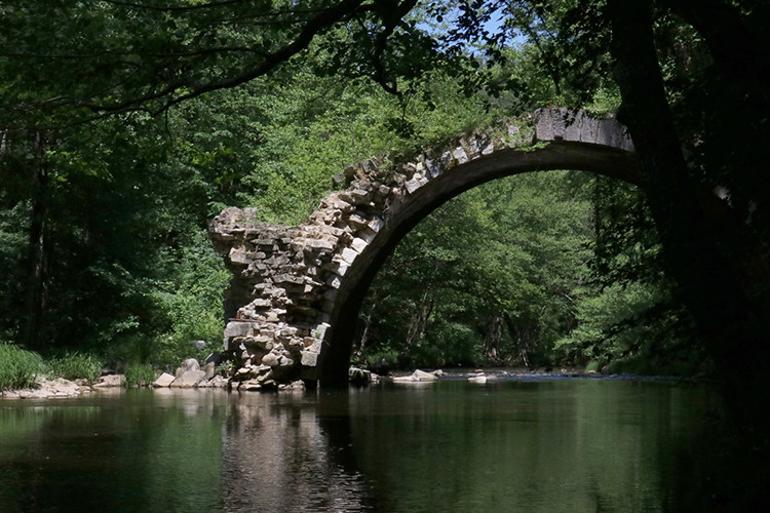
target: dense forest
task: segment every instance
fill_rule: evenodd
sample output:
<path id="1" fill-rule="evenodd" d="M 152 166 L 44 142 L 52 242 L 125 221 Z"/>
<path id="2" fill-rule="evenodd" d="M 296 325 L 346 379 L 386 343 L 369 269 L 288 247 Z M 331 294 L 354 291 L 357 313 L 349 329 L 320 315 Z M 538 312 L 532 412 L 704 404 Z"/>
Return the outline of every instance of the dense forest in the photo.
<path id="1" fill-rule="evenodd" d="M 262 221 L 299 223 L 334 186 L 331 178 L 347 165 L 374 155 L 400 156 L 504 117 L 521 116 L 543 106 L 571 106 L 619 118 L 629 126 L 647 175 L 641 189 L 569 170 L 504 179 L 479 187 L 447 203 L 409 234 L 378 276 L 361 311 L 356 360 L 365 364 L 397 366 L 512 365 L 543 367 L 573 365 L 595 370 L 691 374 L 710 371 L 710 360 L 751 374 L 765 345 L 767 205 L 755 168 L 767 125 L 767 89 L 760 84 L 767 49 L 756 38 L 768 9 L 745 2 L 668 0 L 621 7 L 622 1 L 541 1 L 140 2 L 100 1 L 69 4 L 4 0 L 0 5 L 4 29 L 0 41 L 0 340 L 45 354 L 90 353 L 109 365 L 168 365 L 187 355 L 202 356 L 218 347 L 223 327 L 222 294 L 229 277 L 205 234 L 208 221 L 226 205 L 255 206 Z M 731 351 L 723 341 L 736 338 L 745 351 Z"/>
<path id="2" fill-rule="evenodd" d="M 159 119 L 136 114 L 108 118 L 89 127 L 87 153 L 82 140 L 62 138 L 49 154 L 46 190 L 44 303 L 32 338 L 24 339 L 30 299 L 23 301 L 29 270 L 29 233 L 33 203 L 22 195 L 30 193 L 17 166 L 6 171 L 19 188 L 3 190 L 4 340 L 24 342 L 43 352 L 84 351 L 94 353 L 111 365 L 130 363 L 174 364 L 185 356 L 217 349 L 223 327 L 221 297 L 229 278 L 205 233 L 208 220 L 226 205 L 256 206 L 261 220 L 300 223 L 333 186 L 332 177 L 348 164 L 372 155 L 403 153 L 504 116 L 530 111 L 552 101 L 556 92 L 537 73 L 530 48 L 510 52 L 510 64 L 495 72 L 545 84 L 525 102 L 507 95 L 498 99 L 461 92 L 456 79 L 437 73 L 429 85 L 431 105 L 423 98 L 427 93 L 417 89 L 405 108 L 376 84 L 319 76 L 299 66 L 236 90 L 192 100 Z M 638 360 L 644 372 L 694 372 L 698 365 L 657 368 L 649 358 L 670 359 L 663 347 L 676 346 L 676 330 L 683 327 L 660 268 L 656 236 L 641 195 L 628 186 L 588 175 L 557 173 L 510 178 L 468 192 L 422 223 L 401 246 L 374 286 L 363 315 L 360 349 L 372 363 L 385 357 L 390 366 L 499 365 L 545 366 L 593 364 L 593 370 L 617 360 Z M 603 91 L 594 108 L 610 112 L 613 93 Z M 196 351 L 194 340 L 209 341 L 208 347 Z"/>

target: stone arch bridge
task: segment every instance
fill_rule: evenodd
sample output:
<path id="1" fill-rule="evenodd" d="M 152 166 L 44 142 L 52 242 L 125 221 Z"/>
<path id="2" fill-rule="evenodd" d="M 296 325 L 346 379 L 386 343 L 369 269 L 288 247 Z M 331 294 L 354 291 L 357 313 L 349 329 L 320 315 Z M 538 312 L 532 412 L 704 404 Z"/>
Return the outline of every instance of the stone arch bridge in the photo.
<path id="1" fill-rule="evenodd" d="M 231 385 L 245 390 L 266 389 L 300 378 L 307 383 L 336 384 L 346 382 L 355 326 L 361 302 L 377 270 L 405 234 L 426 215 L 446 201 L 475 186 L 500 177 L 532 171 L 569 169 L 592 172 L 640 184 L 639 164 L 628 132 L 616 119 L 596 119 L 583 112 L 564 109 L 542 109 L 518 121 L 503 121 L 485 130 L 461 136 L 440 149 L 424 151 L 411 160 L 395 165 L 381 159 L 371 159 L 350 167 L 334 179 L 340 190 L 327 195 L 305 223 L 292 227 L 257 222 L 255 209 L 227 208 L 210 223 L 210 236 L 233 276 L 225 297 L 225 313 L 229 319 L 224 332 L 225 351 L 237 362 Z"/>

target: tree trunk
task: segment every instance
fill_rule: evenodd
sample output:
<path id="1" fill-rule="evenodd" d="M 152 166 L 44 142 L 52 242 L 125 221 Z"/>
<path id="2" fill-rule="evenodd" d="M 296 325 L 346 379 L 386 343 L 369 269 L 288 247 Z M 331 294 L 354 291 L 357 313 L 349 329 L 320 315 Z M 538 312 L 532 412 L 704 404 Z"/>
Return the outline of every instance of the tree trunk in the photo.
<path id="1" fill-rule="evenodd" d="M 34 139 L 35 153 L 35 160 L 32 180 L 33 180 L 32 206 L 29 232 L 28 269 L 28 279 L 26 303 L 26 313 L 27 317 L 25 325 L 24 339 L 27 346 L 34 349 L 40 349 L 42 319 L 47 303 L 47 283 L 48 250 L 47 229 L 49 210 L 49 175 L 47 165 L 45 161 L 45 140 L 43 134 L 37 132 Z"/>
<path id="2" fill-rule="evenodd" d="M 498 313 L 491 317 L 485 327 L 484 334 L 484 353 L 487 359 L 492 362 L 498 362 L 500 359 L 501 351 L 500 347 L 502 339 L 503 327 L 503 314 Z"/>
<path id="3" fill-rule="evenodd" d="M 424 338 L 427 326 L 433 307 L 433 301 L 429 291 L 427 289 L 423 294 L 418 305 L 417 311 L 413 314 L 407 335 L 407 347 L 411 348 L 415 344 Z"/>
<path id="4" fill-rule="evenodd" d="M 529 369 L 531 365 L 529 354 L 530 342 L 529 344 L 530 335 L 527 329 L 520 329 L 507 312 L 504 317 L 508 328 L 509 334 L 516 343 L 520 359 L 525 368 Z"/>
<path id="5" fill-rule="evenodd" d="M 363 328 L 358 347 L 358 353 L 362 355 L 364 354 L 369 334 L 374 312 L 377 309 L 378 291 L 375 287 L 370 298 L 371 307 L 365 317 Z"/>
<path id="6" fill-rule="evenodd" d="M 725 215 L 714 196 L 703 192 L 701 185 L 689 174 L 667 100 L 653 40 L 651 5 L 649 1 L 608 0 L 607 11 L 613 34 L 611 52 L 615 62 L 615 74 L 623 99 L 622 111 L 623 120 L 629 128 L 643 166 L 644 186 L 663 245 L 666 264 L 679 285 L 680 296 L 695 318 L 700 337 L 708 346 L 718 366 L 731 406 L 746 419 L 756 412 L 756 401 L 768 398 L 763 382 L 767 374 L 770 355 L 767 328 L 767 300 L 756 293 L 753 281 L 764 274 L 761 264 L 754 269 L 741 257 L 747 250 L 742 228 Z M 748 393 L 759 394 L 751 401 L 745 401 Z"/>

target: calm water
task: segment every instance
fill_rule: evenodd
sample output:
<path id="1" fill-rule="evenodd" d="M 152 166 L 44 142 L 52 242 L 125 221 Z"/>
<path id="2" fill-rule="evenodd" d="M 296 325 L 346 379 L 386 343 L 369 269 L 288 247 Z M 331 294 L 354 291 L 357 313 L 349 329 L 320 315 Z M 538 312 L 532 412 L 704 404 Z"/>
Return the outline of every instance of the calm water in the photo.
<path id="1" fill-rule="evenodd" d="M 707 390 L 699 386 L 611 380 L 510 381 L 482 386 L 449 381 L 422 387 L 386 386 L 357 391 L 314 394 L 240 395 L 214 391 L 135 391 L 70 400 L 39 402 L 0 401 L 0 512 L 233 512 L 412 512 L 653 512 L 682 510 L 679 492 L 689 486 L 690 473 L 685 462 L 711 399 Z"/>

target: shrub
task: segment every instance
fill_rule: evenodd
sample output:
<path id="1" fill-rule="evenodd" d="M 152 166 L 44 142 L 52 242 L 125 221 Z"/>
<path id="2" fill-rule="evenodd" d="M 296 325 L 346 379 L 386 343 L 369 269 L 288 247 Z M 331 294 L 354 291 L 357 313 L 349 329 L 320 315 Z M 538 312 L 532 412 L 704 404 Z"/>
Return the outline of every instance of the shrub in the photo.
<path id="1" fill-rule="evenodd" d="M 388 349 L 375 352 L 366 356 L 366 364 L 367 368 L 375 372 L 382 373 L 387 373 L 388 371 L 397 367 L 399 360 L 399 355 L 397 351 L 393 349 Z"/>
<path id="2" fill-rule="evenodd" d="M 86 379 L 89 381 L 94 381 L 101 375 L 102 365 L 102 361 L 93 355 L 75 352 L 65 354 L 64 356 L 52 359 L 48 365 L 48 370 L 52 376 L 59 377 L 66 379 Z"/>
<path id="3" fill-rule="evenodd" d="M 156 373 L 152 366 L 147 364 L 133 364 L 128 366 L 125 373 L 126 379 L 126 383 L 128 387 L 141 386 L 147 386 L 153 383 L 156 378 Z"/>
<path id="4" fill-rule="evenodd" d="M 42 368 L 42 358 L 36 353 L 28 351 L 7 343 L 0 342 L 0 391 L 9 389 L 24 388 L 29 387 L 34 385 L 36 377 Z"/>

